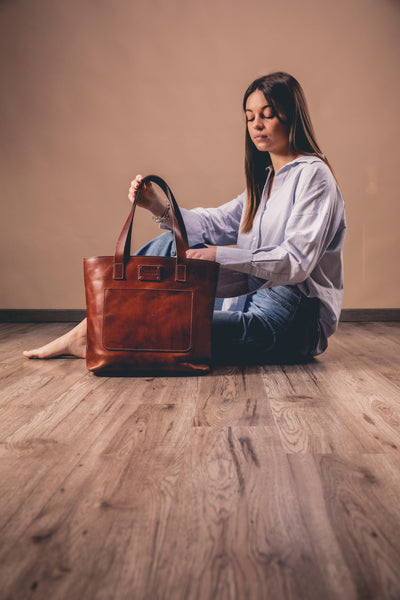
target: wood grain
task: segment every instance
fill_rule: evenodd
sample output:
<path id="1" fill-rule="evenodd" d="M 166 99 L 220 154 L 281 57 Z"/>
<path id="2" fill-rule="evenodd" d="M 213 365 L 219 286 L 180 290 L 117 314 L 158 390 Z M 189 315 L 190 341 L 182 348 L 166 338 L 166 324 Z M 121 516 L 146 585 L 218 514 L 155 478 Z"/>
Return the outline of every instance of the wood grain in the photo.
<path id="1" fill-rule="evenodd" d="M 206 377 L 170 377 L 98 378 L 86 372 L 84 360 L 64 359 L 43 361 L 23 359 L 20 352 L 67 330 L 68 324 L 0 324 L 0 600 L 42 599 L 167 600 L 250 599 L 265 600 L 400 600 L 400 323 L 341 323 L 326 353 L 309 364 L 218 368 Z"/>
<path id="2" fill-rule="evenodd" d="M 278 437 L 268 427 L 202 428 L 193 431 L 173 511 L 170 518 L 167 538 L 160 555 L 159 566 L 149 598 L 293 598 L 298 597 L 321 598 L 325 588 L 315 557 L 310 549 L 307 532 L 301 517 L 287 458 L 280 447 Z M 155 591 L 160 589 L 162 583 L 164 590 L 160 596 Z"/>
<path id="3" fill-rule="evenodd" d="M 226 425 L 244 425 L 255 426 L 260 423 L 266 425 L 272 424 L 273 416 L 260 379 L 260 371 L 258 367 L 249 366 L 245 368 L 238 367 L 228 368 L 221 368 L 215 371 L 212 377 L 201 378 L 200 382 L 199 397 L 193 423 L 195 427 L 204 426 L 218 427 Z"/>
<path id="4" fill-rule="evenodd" d="M 384 455 L 368 455 L 364 454 L 340 459 L 334 456 L 290 456 L 289 460 L 295 477 L 303 512 L 309 524 L 309 529 L 320 555 L 327 555 L 322 563 L 331 568 L 326 570 L 326 577 L 331 579 L 331 589 L 337 589 L 338 597 L 361 598 L 397 598 L 399 589 L 398 578 L 398 569 L 400 562 L 400 508 L 394 497 L 400 492 L 400 482 L 395 469 Z M 310 495 L 310 482 L 314 484 Z M 328 535 L 331 543 L 326 545 Z M 329 547 L 329 556 L 325 553 Z M 333 545 L 335 552 L 330 551 Z"/>

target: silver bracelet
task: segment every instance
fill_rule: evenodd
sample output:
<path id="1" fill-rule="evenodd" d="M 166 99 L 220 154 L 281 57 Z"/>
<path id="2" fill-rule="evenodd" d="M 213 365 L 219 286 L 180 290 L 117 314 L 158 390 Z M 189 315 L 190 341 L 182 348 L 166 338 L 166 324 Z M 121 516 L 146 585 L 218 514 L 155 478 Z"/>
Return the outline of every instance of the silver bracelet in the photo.
<path id="1" fill-rule="evenodd" d="M 170 205 L 168 202 L 164 213 L 161 217 L 157 217 L 153 216 L 152 219 L 154 222 L 159 224 L 164 222 L 168 219 L 170 211 Z"/>

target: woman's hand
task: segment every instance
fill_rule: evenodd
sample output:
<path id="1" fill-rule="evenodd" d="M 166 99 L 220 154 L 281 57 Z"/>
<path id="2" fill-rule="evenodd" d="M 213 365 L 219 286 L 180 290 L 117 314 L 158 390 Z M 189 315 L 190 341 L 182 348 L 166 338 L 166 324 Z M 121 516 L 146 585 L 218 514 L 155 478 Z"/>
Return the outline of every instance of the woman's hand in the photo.
<path id="1" fill-rule="evenodd" d="M 186 257 L 194 259 L 206 260 L 215 262 L 216 260 L 217 247 L 213 246 L 211 247 L 194 249 L 190 249 L 186 251 Z"/>
<path id="2" fill-rule="evenodd" d="M 166 208 L 167 202 L 165 197 L 158 194 L 151 182 L 146 184 L 142 187 L 139 200 L 137 205 L 150 211 L 157 217 L 158 217 L 164 214 Z M 129 201 L 133 203 L 140 184 L 144 178 L 142 175 L 138 174 L 131 182 L 128 194 Z"/>
<path id="3" fill-rule="evenodd" d="M 143 186 L 140 198 L 137 205 L 145 208 L 149 208 L 149 206 L 152 202 L 156 194 L 153 187 L 151 183 L 149 183 Z M 138 189 L 140 184 L 144 178 L 142 175 L 138 174 L 131 182 L 128 194 L 128 198 L 132 204 L 134 200 Z"/>

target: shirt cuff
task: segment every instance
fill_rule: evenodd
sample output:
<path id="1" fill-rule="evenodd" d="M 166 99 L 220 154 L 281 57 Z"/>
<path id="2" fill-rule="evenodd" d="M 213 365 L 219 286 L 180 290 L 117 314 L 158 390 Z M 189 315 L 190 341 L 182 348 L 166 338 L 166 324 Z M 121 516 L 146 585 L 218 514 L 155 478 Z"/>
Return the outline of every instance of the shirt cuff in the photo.
<path id="1" fill-rule="evenodd" d="M 252 273 L 252 262 L 253 254 L 251 250 L 249 250 L 231 247 L 217 246 L 216 261 L 227 268 L 237 271 L 250 274 Z"/>

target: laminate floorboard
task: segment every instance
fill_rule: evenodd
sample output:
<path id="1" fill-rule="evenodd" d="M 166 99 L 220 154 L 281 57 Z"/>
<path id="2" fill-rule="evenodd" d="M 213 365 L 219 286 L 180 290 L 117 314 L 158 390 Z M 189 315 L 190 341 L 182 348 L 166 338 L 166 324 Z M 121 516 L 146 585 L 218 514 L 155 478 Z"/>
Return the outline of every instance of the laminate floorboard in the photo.
<path id="1" fill-rule="evenodd" d="M 87 372 L 83 360 L 67 358 L 44 361 L 23 359 L 21 350 L 41 344 L 71 328 L 69 323 L 0 324 L 0 600 L 71 600 L 209 600 L 400 600 L 400 323 L 341 323 L 326 353 L 307 364 L 217 368 L 204 377 L 97 377 Z"/>

